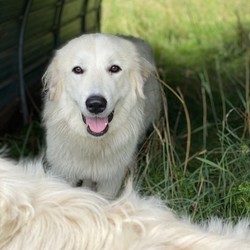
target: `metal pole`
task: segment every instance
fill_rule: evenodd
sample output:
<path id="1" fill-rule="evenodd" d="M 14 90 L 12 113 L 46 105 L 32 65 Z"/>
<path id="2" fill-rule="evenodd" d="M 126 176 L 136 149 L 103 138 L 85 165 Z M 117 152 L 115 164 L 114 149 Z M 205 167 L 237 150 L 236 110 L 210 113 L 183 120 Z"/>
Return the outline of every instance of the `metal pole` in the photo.
<path id="1" fill-rule="evenodd" d="M 65 5 L 65 0 L 62 0 L 58 2 L 56 11 L 55 12 L 54 31 L 53 29 L 54 35 L 54 47 L 57 48 L 59 47 L 61 42 L 60 39 L 60 32 L 61 18 L 63 13 L 64 3 Z"/>
<path id="2" fill-rule="evenodd" d="M 19 78 L 20 96 L 21 102 L 21 106 L 23 117 L 24 123 L 27 123 L 28 121 L 28 111 L 26 95 L 25 91 L 24 72 L 23 52 L 24 48 L 24 39 L 25 31 L 27 24 L 28 16 L 30 11 L 31 5 L 33 0 L 27 0 L 22 20 L 19 37 L 18 50 L 18 64 Z"/>

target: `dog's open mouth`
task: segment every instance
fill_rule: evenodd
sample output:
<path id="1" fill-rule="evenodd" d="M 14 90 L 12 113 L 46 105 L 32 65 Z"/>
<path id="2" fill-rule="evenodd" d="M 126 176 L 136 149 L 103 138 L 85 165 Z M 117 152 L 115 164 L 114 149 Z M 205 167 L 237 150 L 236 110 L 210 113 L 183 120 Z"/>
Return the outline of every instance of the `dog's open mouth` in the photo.
<path id="1" fill-rule="evenodd" d="M 87 132 L 94 136 L 101 136 L 105 134 L 107 132 L 109 128 L 109 124 L 112 120 L 113 119 L 114 111 L 113 111 L 106 117 L 100 117 L 96 116 L 92 117 L 84 117 L 86 116 L 82 115 L 83 122 L 87 125 Z"/>

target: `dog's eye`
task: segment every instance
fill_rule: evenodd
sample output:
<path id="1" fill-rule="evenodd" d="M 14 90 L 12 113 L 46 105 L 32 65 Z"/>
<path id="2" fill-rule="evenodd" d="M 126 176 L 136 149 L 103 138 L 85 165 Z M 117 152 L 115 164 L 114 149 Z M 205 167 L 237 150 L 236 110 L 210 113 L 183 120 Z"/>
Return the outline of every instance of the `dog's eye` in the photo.
<path id="1" fill-rule="evenodd" d="M 109 68 L 109 72 L 113 73 L 117 73 L 122 70 L 119 66 L 115 65 L 113 65 Z"/>
<path id="2" fill-rule="evenodd" d="M 72 71 L 76 74 L 83 74 L 84 72 L 84 70 L 79 66 L 77 66 L 73 68 Z"/>

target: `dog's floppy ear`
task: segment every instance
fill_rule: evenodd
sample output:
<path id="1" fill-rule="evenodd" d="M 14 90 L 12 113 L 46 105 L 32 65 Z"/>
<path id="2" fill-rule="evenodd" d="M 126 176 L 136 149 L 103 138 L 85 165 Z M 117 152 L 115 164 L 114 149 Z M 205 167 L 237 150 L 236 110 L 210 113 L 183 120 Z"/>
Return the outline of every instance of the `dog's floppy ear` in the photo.
<path id="1" fill-rule="evenodd" d="M 155 66 L 153 65 L 144 58 L 140 58 L 140 60 L 137 64 L 137 67 L 134 68 L 136 69 L 132 71 L 132 79 L 135 81 L 136 85 L 136 90 L 139 96 L 143 98 L 145 98 L 144 91 L 144 86 L 147 80 L 150 76 L 155 74 Z"/>
<path id="2" fill-rule="evenodd" d="M 58 99 L 61 93 L 62 88 L 62 84 L 60 75 L 58 67 L 58 60 L 56 56 L 52 59 L 52 60 L 42 78 L 43 87 L 43 91 L 48 99 L 52 101 Z"/>
<path id="3" fill-rule="evenodd" d="M 129 41 L 133 45 L 134 49 L 134 53 L 132 53 L 134 57 L 134 61 L 136 65 L 134 65 L 134 69 L 132 71 L 132 80 L 136 81 L 136 86 L 137 94 L 142 97 L 144 98 L 144 86 L 150 76 L 152 76 L 156 75 L 156 70 L 151 46 L 145 41 L 139 38 L 137 38 L 129 36 L 120 36 L 124 39 Z"/>

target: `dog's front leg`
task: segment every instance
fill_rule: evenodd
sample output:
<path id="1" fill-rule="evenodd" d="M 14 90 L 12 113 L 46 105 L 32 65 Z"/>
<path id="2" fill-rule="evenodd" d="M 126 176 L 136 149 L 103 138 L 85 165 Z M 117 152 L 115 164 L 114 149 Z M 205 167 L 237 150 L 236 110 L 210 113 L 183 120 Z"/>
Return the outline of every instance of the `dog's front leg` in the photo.
<path id="1" fill-rule="evenodd" d="M 93 181 L 90 179 L 82 179 L 84 180 L 79 180 L 76 185 L 76 187 L 81 187 L 81 186 L 85 188 L 89 189 L 96 192 L 97 190 L 97 183 Z"/>
<path id="2" fill-rule="evenodd" d="M 110 200 L 114 199 L 118 193 L 120 189 L 124 176 L 124 171 L 122 174 L 116 175 L 109 179 L 102 180 L 97 182 L 97 192 L 106 198 Z"/>

